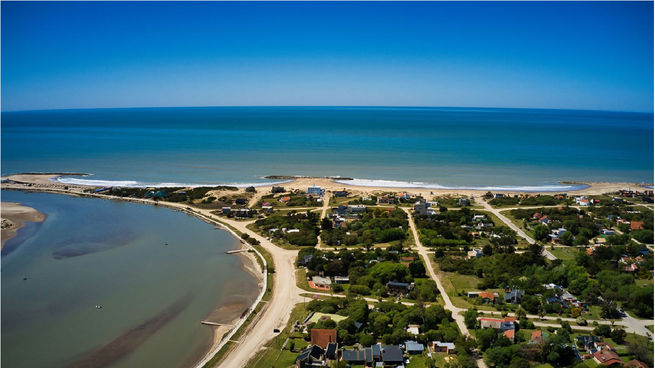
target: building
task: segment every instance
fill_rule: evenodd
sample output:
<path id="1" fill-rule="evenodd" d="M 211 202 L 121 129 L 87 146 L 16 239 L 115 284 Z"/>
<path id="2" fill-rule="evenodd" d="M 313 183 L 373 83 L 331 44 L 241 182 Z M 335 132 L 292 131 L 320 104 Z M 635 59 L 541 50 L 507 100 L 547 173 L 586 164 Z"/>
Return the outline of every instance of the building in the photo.
<path id="1" fill-rule="evenodd" d="M 243 209 L 238 209 L 235 211 L 235 218 L 240 219 L 247 218 L 251 218 L 252 216 L 252 210 L 248 208 L 241 208 Z"/>
<path id="2" fill-rule="evenodd" d="M 607 366 L 614 364 L 618 364 L 623 365 L 623 362 L 612 345 L 608 344 L 601 343 L 597 343 L 598 350 L 592 353 L 593 359 L 596 363 L 601 364 Z"/>
<path id="3" fill-rule="evenodd" d="M 537 330 L 532 332 L 529 344 L 540 344 L 544 342 L 544 338 L 543 334 L 541 330 Z"/>
<path id="4" fill-rule="evenodd" d="M 425 349 L 424 345 L 415 341 L 406 341 L 405 344 L 405 352 L 409 354 L 421 354 Z"/>
<path id="5" fill-rule="evenodd" d="M 643 229 L 643 222 L 635 221 L 631 221 L 630 224 L 630 229 L 633 230 L 638 230 Z"/>
<path id="6" fill-rule="evenodd" d="M 319 186 L 313 185 L 315 186 L 312 186 L 308 187 L 307 194 L 312 195 L 321 196 L 321 198 L 324 194 L 324 191 L 326 191 Z"/>
<path id="7" fill-rule="evenodd" d="M 461 206 L 467 206 L 471 203 L 470 202 L 467 198 L 461 198 L 458 200 L 458 204 Z"/>
<path id="8" fill-rule="evenodd" d="M 385 195 L 385 196 L 378 197 L 378 203 L 383 204 L 389 204 L 393 205 L 395 202 L 395 198 L 392 196 Z"/>
<path id="9" fill-rule="evenodd" d="M 428 343 L 428 347 L 431 352 L 443 352 L 448 354 L 452 354 L 455 353 L 455 345 L 454 343 L 446 342 L 434 341 Z"/>
<path id="10" fill-rule="evenodd" d="M 525 293 L 525 291 L 521 290 L 519 290 L 515 288 L 515 289 L 508 293 L 506 293 L 504 297 L 505 303 L 510 303 L 517 304 L 521 303 L 521 300 Z"/>
<path id="11" fill-rule="evenodd" d="M 299 266 L 306 267 L 313 257 L 312 253 L 308 255 L 305 255 L 302 259 L 300 258 L 298 259 L 297 264 Z"/>
<path id="12" fill-rule="evenodd" d="M 296 360 L 294 362 L 294 366 L 297 368 L 302 368 L 317 367 L 325 366 L 325 350 L 315 345 L 311 345 L 297 356 Z"/>
<path id="13" fill-rule="evenodd" d="M 337 330 L 333 329 L 311 329 L 311 343 L 323 349 L 327 349 L 329 343 L 337 343 Z"/>
<path id="14" fill-rule="evenodd" d="M 481 328 L 493 328 L 497 330 L 503 331 L 510 330 L 515 330 L 515 323 L 514 319 L 509 317 L 505 317 L 504 319 L 484 318 L 479 318 L 478 320 L 480 323 Z"/>
<path id="15" fill-rule="evenodd" d="M 388 282 L 386 286 L 388 294 L 400 294 L 405 295 L 409 293 L 410 289 L 410 284 L 406 283 L 396 282 Z"/>
<path id="16" fill-rule="evenodd" d="M 335 197 L 346 197 L 348 196 L 348 192 L 344 189 L 345 190 L 338 191 L 334 191 L 333 193 Z"/>
<path id="17" fill-rule="evenodd" d="M 275 194 L 280 193 L 284 193 L 286 188 L 278 186 L 273 186 L 272 189 L 272 193 Z"/>
<path id="18" fill-rule="evenodd" d="M 246 205 L 248 201 L 246 200 L 248 199 L 242 198 L 238 198 L 235 200 L 235 204 L 238 205 Z"/>
<path id="19" fill-rule="evenodd" d="M 636 359 L 633 359 L 624 365 L 625 367 L 638 368 L 648 368 L 648 365 Z"/>
<path id="20" fill-rule="evenodd" d="M 326 354 L 325 355 L 326 359 L 331 360 L 338 360 L 339 356 L 338 357 L 339 352 L 338 347 L 338 343 L 328 343 L 326 350 Z"/>
<path id="21" fill-rule="evenodd" d="M 331 281 L 329 278 L 317 276 L 313 276 L 315 277 L 312 277 L 312 281 L 314 284 L 314 285 L 318 287 L 329 288 L 331 287 Z"/>
<path id="22" fill-rule="evenodd" d="M 414 335 L 418 335 L 420 333 L 419 331 L 420 325 L 410 324 L 409 326 L 408 324 L 407 332 Z"/>
<path id="23" fill-rule="evenodd" d="M 422 215 L 427 215 L 435 211 L 430 211 L 430 203 L 428 202 L 424 199 L 420 199 L 419 201 L 415 202 L 414 206 L 414 210 L 417 214 Z"/>
<path id="24" fill-rule="evenodd" d="M 222 214 L 226 214 L 230 212 L 231 211 L 231 207 L 222 207 L 221 212 Z"/>
<path id="25" fill-rule="evenodd" d="M 249 192 L 253 193 L 256 192 L 256 188 L 254 186 L 250 186 L 246 188 L 245 187 L 245 192 Z"/>
<path id="26" fill-rule="evenodd" d="M 348 205 L 347 208 L 347 212 L 350 213 L 359 213 L 366 212 L 367 210 L 365 205 Z"/>
<path id="27" fill-rule="evenodd" d="M 476 258 L 480 258 L 484 256 L 483 252 L 481 248 L 477 248 L 470 250 L 467 254 L 467 255 L 469 259 Z"/>
<path id="28" fill-rule="evenodd" d="M 495 303 L 496 295 L 494 295 L 494 293 L 486 291 L 485 291 L 478 293 L 478 296 L 482 302 L 484 302 Z"/>
<path id="29" fill-rule="evenodd" d="M 511 329 L 513 330 L 507 330 L 503 331 L 504 336 L 507 337 L 513 344 L 515 341 L 515 330 Z"/>
<path id="30" fill-rule="evenodd" d="M 289 196 L 286 196 L 282 197 L 279 201 L 283 203 L 288 203 L 291 199 L 291 197 Z"/>
<path id="31" fill-rule="evenodd" d="M 334 278 L 334 282 L 338 284 L 348 284 L 349 282 L 349 277 L 347 276 L 335 276 Z"/>
<path id="32" fill-rule="evenodd" d="M 610 229 L 602 229 L 601 231 L 603 235 L 615 235 L 615 234 L 614 230 Z"/>
<path id="33" fill-rule="evenodd" d="M 274 211 L 274 210 L 273 206 L 263 206 L 261 207 L 262 213 L 273 213 Z"/>

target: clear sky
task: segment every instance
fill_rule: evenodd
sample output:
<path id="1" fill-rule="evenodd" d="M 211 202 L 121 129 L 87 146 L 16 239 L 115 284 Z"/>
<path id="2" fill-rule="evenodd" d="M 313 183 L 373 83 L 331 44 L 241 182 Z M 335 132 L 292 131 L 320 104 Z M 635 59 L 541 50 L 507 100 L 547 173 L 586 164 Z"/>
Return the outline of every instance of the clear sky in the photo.
<path id="1" fill-rule="evenodd" d="M 5 2 L 1 3 L 1 111 L 73 108 L 166 106 L 441 106 L 547 108 L 654 111 L 653 2 L 417 2 L 413 3 L 369 2 L 284 3 L 226 2 L 100 2 Z"/>

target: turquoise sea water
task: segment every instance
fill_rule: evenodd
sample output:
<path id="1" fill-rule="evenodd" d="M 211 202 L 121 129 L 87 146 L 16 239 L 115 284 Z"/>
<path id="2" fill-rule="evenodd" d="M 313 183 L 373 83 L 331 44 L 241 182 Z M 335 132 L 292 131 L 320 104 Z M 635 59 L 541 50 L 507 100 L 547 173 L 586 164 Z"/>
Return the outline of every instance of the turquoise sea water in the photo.
<path id="1" fill-rule="evenodd" d="M 245 108 L 161 108 L 80 110 L 2 113 L 2 173 L 31 172 L 82 172 L 94 174 L 86 179 L 111 184 L 177 183 L 200 184 L 223 183 L 262 183 L 264 175 L 337 175 L 356 178 L 391 185 L 413 182 L 444 187 L 550 186 L 562 181 L 596 181 L 653 182 L 653 114 L 638 113 L 561 110 L 421 108 Z"/>
<path id="2" fill-rule="evenodd" d="M 122 338 L 113 352 L 123 349 L 124 354 L 118 357 L 105 353 L 97 355 L 95 363 L 87 366 L 120 368 L 135 367 L 177 368 L 191 365 L 207 351 L 213 337 L 212 329 L 199 323 L 218 306 L 234 303 L 251 304 L 257 294 L 257 282 L 242 269 L 242 261 L 236 256 L 223 253 L 237 247 L 239 242 L 223 230 L 214 230 L 213 226 L 183 213 L 153 206 L 49 194 L 2 191 L 2 200 L 22 203 L 48 214 L 44 223 L 29 223 L 4 245 L 2 260 L 2 341 L 1 362 L 3 367 L 29 368 L 50 367 L 77 367 L 75 363 L 107 344 Z"/>

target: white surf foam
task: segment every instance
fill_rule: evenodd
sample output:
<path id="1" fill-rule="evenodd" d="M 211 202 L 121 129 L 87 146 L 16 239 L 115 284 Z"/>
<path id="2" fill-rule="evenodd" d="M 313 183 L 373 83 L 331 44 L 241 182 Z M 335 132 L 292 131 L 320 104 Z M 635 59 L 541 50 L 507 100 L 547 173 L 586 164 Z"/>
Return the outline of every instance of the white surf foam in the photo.
<path id="1" fill-rule="evenodd" d="M 466 190 L 509 191 L 534 192 L 561 192 L 584 189 L 589 186 L 582 184 L 578 185 L 565 185 L 561 184 L 553 185 L 529 186 L 446 186 L 438 184 L 419 182 L 408 182 L 388 180 L 383 180 L 361 179 L 354 178 L 353 180 L 335 180 L 335 182 L 346 185 L 374 187 L 397 188 L 431 189 L 444 190 Z"/>
<path id="2" fill-rule="evenodd" d="M 63 184 L 105 187 L 126 187 L 139 188 L 154 187 L 158 188 L 181 187 L 189 188 L 190 187 L 204 187 L 227 186 L 232 186 L 240 188 L 245 188 L 250 186 L 257 187 L 275 185 L 286 183 L 291 180 L 271 182 L 243 183 L 187 183 L 165 182 L 146 182 L 136 181 L 100 180 L 86 179 L 71 177 L 57 177 L 50 180 Z"/>

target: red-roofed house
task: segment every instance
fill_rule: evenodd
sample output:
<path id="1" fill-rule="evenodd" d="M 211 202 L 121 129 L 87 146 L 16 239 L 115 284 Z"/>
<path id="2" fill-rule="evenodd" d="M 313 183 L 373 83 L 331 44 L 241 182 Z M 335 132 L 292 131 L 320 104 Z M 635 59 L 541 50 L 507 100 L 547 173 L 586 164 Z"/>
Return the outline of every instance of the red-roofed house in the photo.
<path id="1" fill-rule="evenodd" d="M 322 348 L 322 349 L 326 349 L 328 344 L 337 342 L 337 330 L 333 329 L 311 329 L 311 343 Z"/>
<path id="2" fill-rule="evenodd" d="M 502 333 L 512 342 L 516 341 L 515 340 L 515 330 L 507 330 Z"/>
<path id="3" fill-rule="evenodd" d="M 605 343 L 600 343 L 596 343 L 599 350 L 593 353 L 593 359 L 599 364 L 608 366 L 614 364 L 618 364 L 623 365 L 624 363 L 616 353 L 614 348 L 611 344 Z"/>
<path id="4" fill-rule="evenodd" d="M 636 359 L 634 359 L 629 362 L 625 364 L 625 367 L 644 368 L 648 368 L 648 365 Z"/>
<path id="5" fill-rule="evenodd" d="M 490 292 L 485 291 L 479 293 L 478 296 L 483 302 L 486 301 L 492 302 L 492 304 L 495 300 L 495 296 L 494 294 Z"/>
<path id="6" fill-rule="evenodd" d="M 631 220 L 630 225 L 631 230 L 639 230 L 643 228 L 643 222 L 636 221 L 632 221 Z"/>
<path id="7" fill-rule="evenodd" d="M 529 342 L 531 344 L 538 344 L 543 342 L 543 337 L 542 332 L 541 330 L 537 330 L 532 332 L 531 338 Z"/>

